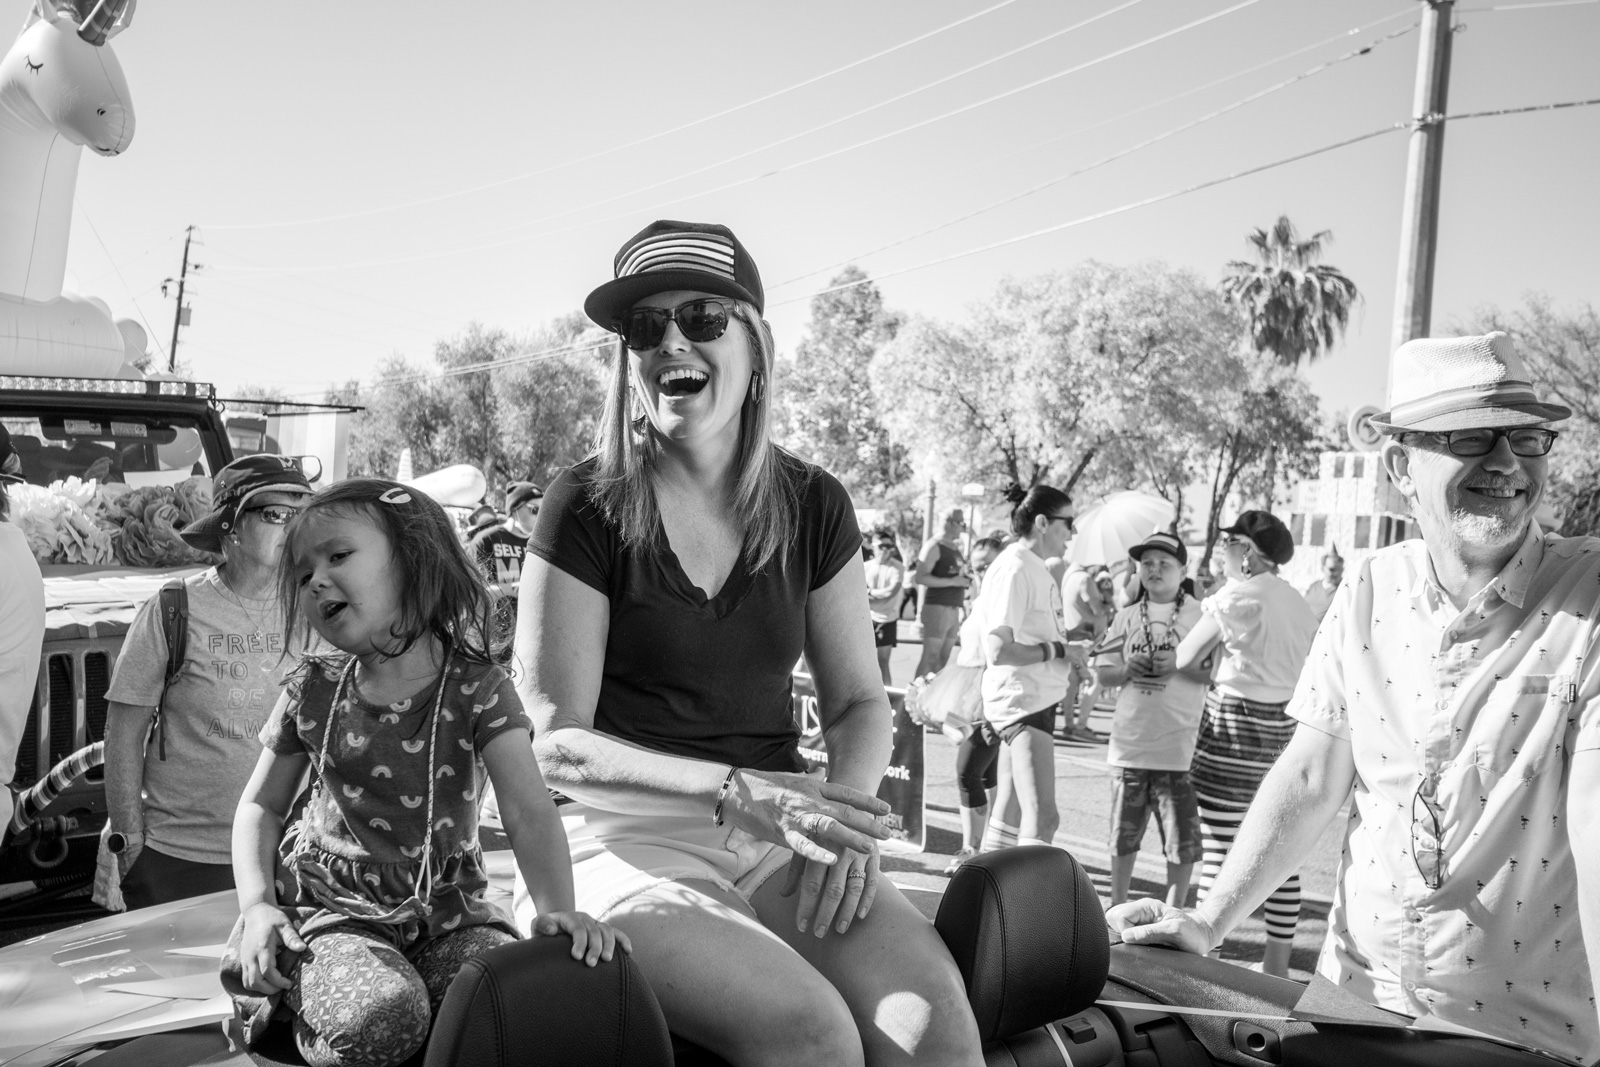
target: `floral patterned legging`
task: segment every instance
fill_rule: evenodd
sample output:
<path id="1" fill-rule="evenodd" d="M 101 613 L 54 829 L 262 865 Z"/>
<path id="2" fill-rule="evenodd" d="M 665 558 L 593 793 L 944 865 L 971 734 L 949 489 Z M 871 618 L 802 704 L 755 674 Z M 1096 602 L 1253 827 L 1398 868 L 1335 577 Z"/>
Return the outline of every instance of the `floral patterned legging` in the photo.
<path id="1" fill-rule="evenodd" d="M 516 938 L 493 926 L 472 926 L 432 940 L 408 955 L 395 948 L 390 940 L 357 924 L 334 926 L 312 935 L 291 976 L 296 983 L 287 993 L 297 1048 L 310 1067 L 392 1067 L 411 1057 L 426 1042 L 433 1019 L 449 985 L 466 961 Z"/>

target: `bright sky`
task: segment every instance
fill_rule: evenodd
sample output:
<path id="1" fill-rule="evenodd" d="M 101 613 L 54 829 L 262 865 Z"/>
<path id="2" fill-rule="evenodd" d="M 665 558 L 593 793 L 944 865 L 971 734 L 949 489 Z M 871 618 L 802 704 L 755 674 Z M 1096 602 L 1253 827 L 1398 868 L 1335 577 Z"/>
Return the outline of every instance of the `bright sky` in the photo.
<path id="1" fill-rule="evenodd" d="M 814 0 L 802 4 L 593 2 L 580 4 L 247 4 L 164 0 L 140 5 L 131 29 L 113 42 L 131 88 L 139 130 L 120 158 L 83 157 L 67 285 L 147 322 L 164 352 L 174 314 L 159 285 L 179 270 L 182 228 L 196 224 L 198 273 L 179 355 L 225 391 L 250 382 L 315 396 L 331 381 L 365 376 L 390 352 L 429 364 L 433 343 L 475 321 L 519 333 L 578 307 L 624 239 L 655 217 L 725 221 L 760 264 L 781 349 L 791 350 L 803 332 L 807 300 L 842 261 L 860 262 L 896 308 L 957 319 L 1003 277 L 1068 267 L 1089 258 L 1125 263 L 1155 258 L 1218 278 L 1225 260 L 1246 256 L 1244 234 L 1286 212 L 1304 232 L 1332 230 L 1330 257 L 1366 294 L 1344 345 L 1309 375 L 1330 409 L 1383 402 L 1407 135 L 1397 132 L 1236 182 L 921 269 L 908 269 L 1381 128 L 1410 116 L 1418 38 L 1416 31 L 1157 145 L 934 233 L 913 236 L 1078 169 L 1413 24 L 1422 5 L 1395 0 Z M 1435 332 L 1481 303 L 1512 304 L 1534 289 L 1567 306 L 1600 293 L 1599 107 L 1451 123 L 1446 138 Z M 1449 106 L 1460 112 L 1600 97 L 1600 3 L 1564 0 L 1462 0 Z M 0 0 L 0 25 L 20 26 L 29 0 Z M 733 114 L 650 138 L 747 103 Z"/>

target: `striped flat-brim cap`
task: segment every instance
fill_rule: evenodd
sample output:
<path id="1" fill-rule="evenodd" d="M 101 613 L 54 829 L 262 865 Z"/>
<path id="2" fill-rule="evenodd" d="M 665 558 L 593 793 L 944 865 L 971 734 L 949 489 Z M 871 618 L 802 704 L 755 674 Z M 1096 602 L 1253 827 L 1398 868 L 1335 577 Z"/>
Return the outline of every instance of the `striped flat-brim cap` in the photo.
<path id="1" fill-rule="evenodd" d="M 585 313 L 602 328 L 614 329 L 624 311 L 654 293 L 680 290 L 705 292 L 745 301 L 764 312 L 764 291 L 756 265 L 732 231 L 723 225 L 661 220 L 651 224 L 624 244 L 614 259 L 614 279 L 596 288 L 585 301 Z"/>
<path id="2" fill-rule="evenodd" d="M 1376 429 L 1390 435 L 1409 431 L 1444 432 L 1460 429 L 1517 426 L 1564 420 L 1572 414 L 1567 406 L 1539 401 L 1524 364 L 1508 334 L 1497 331 L 1486 335 L 1451 338 L 1419 338 L 1405 343 L 1394 354 L 1389 410 L 1370 419 Z"/>

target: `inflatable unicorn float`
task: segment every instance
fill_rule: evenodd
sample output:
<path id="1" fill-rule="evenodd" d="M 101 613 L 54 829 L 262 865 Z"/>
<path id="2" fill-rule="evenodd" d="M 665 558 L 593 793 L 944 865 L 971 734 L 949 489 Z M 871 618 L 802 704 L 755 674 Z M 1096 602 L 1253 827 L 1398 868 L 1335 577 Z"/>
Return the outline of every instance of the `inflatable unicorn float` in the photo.
<path id="1" fill-rule="evenodd" d="M 19 36 L 0 64 L 0 372 L 49 376 L 140 377 L 130 364 L 144 355 L 146 332 L 133 320 L 114 321 L 105 301 L 62 292 L 75 187 L 83 146 L 102 156 L 117 156 L 130 145 L 136 124 L 126 81 L 109 40 L 129 25 L 135 0 L 35 0 Z"/>

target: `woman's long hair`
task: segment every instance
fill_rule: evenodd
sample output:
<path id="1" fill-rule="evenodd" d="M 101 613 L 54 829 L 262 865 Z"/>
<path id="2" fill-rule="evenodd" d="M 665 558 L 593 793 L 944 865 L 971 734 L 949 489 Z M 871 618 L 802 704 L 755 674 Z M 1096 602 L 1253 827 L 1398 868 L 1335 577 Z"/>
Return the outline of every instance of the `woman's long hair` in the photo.
<path id="1" fill-rule="evenodd" d="M 769 328 L 751 304 L 731 301 L 732 315 L 748 336 L 760 390 L 752 383 L 741 409 L 739 441 L 731 503 L 744 528 L 744 555 L 753 572 L 780 556 L 800 524 L 801 466 L 784 460 L 784 452 L 771 442 L 774 346 Z M 654 546 L 661 520 L 651 470 L 660 449 L 647 421 L 636 423 L 628 350 L 619 338 L 615 351 L 610 385 L 595 450 L 596 472 L 589 494 L 599 511 L 619 529 L 626 549 L 640 553 Z"/>

